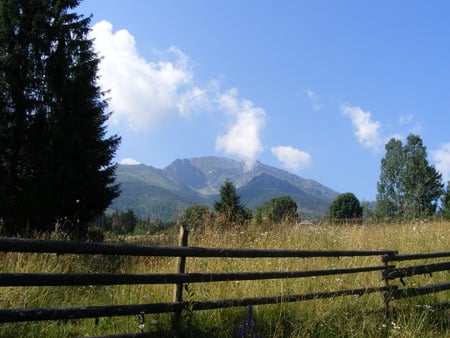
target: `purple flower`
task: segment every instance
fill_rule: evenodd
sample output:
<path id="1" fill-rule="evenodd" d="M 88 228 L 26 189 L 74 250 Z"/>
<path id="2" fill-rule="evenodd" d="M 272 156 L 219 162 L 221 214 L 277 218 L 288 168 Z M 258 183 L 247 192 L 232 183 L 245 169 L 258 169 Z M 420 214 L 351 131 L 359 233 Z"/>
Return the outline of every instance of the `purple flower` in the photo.
<path id="1" fill-rule="evenodd" d="M 257 324 L 253 319 L 253 310 L 252 305 L 249 305 L 246 319 L 244 321 L 239 327 L 238 334 L 238 338 L 252 337 L 253 338 L 263 338 L 262 334 L 257 332 Z"/>

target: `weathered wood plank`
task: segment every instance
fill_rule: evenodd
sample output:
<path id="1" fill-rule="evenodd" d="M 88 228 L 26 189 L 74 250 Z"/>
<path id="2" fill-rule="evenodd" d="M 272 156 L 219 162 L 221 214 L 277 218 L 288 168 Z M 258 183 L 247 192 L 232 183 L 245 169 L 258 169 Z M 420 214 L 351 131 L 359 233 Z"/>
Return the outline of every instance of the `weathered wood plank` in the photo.
<path id="1" fill-rule="evenodd" d="M 392 295 L 394 299 L 399 299 L 419 296 L 443 291 L 450 290 L 450 282 L 443 282 L 445 283 L 433 284 L 415 288 L 409 288 L 401 289 L 399 288 L 394 291 Z"/>
<path id="2" fill-rule="evenodd" d="M 437 272 L 450 270 L 450 262 L 445 262 L 441 263 L 437 263 L 424 265 L 420 265 L 400 268 L 390 269 L 383 271 L 383 278 L 389 280 L 416 275 L 425 274 L 430 274 L 434 272 Z"/>
<path id="3" fill-rule="evenodd" d="M 397 254 L 396 250 L 332 250 L 328 251 L 320 250 L 280 250 L 246 249 L 210 248 L 190 247 L 145 246 L 127 244 L 105 243 L 94 243 L 74 241 L 39 240 L 15 238 L 0 238 L 0 252 L 52 253 L 61 254 L 90 254 L 139 256 L 192 257 L 209 257 L 268 258 L 273 257 L 284 258 L 336 257 L 376 256 Z"/>
<path id="4" fill-rule="evenodd" d="M 0 310 L 0 323 L 52 320 L 79 319 L 119 316 L 139 315 L 153 313 L 159 313 L 178 312 L 189 307 L 191 310 L 209 310 L 222 308 L 282 303 L 304 301 L 325 298 L 331 298 L 350 295 L 362 295 L 370 293 L 387 291 L 391 288 L 381 287 L 375 287 L 350 290 L 344 290 L 306 294 L 276 296 L 270 297 L 262 297 L 235 299 L 229 299 L 206 301 L 200 301 L 176 303 L 161 303 L 129 305 L 101 306 L 64 308 L 13 309 L 9 310 Z"/>
<path id="5" fill-rule="evenodd" d="M 430 253 L 410 254 L 403 254 L 387 255 L 382 258 L 384 262 L 404 261 L 409 260 L 415 260 L 433 258 L 439 258 L 450 257 L 450 251 L 448 252 L 434 252 Z"/>
<path id="6" fill-rule="evenodd" d="M 375 266 L 371 267 L 364 267 L 326 270 L 259 272 L 214 273 L 154 274 L 111 274 L 107 273 L 85 274 L 61 274 L 39 273 L 0 273 L 0 286 L 71 286 L 94 285 L 122 285 L 145 284 L 178 284 L 208 282 L 238 281 L 251 280 L 281 279 L 288 278 L 302 278 L 319 276 L 349 274 L 384 270 L 385 266 Z"/>

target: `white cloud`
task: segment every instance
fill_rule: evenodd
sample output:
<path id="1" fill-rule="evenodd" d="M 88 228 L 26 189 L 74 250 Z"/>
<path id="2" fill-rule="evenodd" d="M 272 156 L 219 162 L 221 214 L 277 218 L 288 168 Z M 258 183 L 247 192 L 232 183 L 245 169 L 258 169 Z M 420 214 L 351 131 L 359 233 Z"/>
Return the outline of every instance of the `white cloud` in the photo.
<path id="1" fill-rule="evenodd" d="M 126 30 L 120 30 L 114 33 L 112 24 L 106 21 L 101 21 L 93 26 L 90 37 L 94 39 L 94 47 L 101 59 L 99 67 L 99 83 L 102 89 L 109 92 L 110 104 L 113 114 L 111 120 L 116 123 L 124 121 L 136 130 L 152 130 L 159 127 L 170 117 L 178 114 L 186 116 L 206 103 L 206 92 L 194 86 L 193 75 L 189 66 L 189 58 L 176 47 L 171 47 L 166 54 L 168 59 L 173 58 L 173 61 L 164 61 L 150 62 L 141 57 L 136 49 L 134 37 Z"/>
<path id="2" fill-rule="evenodd" d="M 251 101 L 247 100 L 239 99 L 237 89 L 234 88 L 223 94 L 218 98 L 219 107 L 232 117 L 234 122 L 225 134 L 217 137 L 216 142 L 216 150 L 231 155 L 236 155 L 245 162 L 247 169 L 250 169 L 255 164 L 257 155 L 262 152 L 263 148 L 260 138 L 260 133 L 265 123 L 265 111 L 261 108 L 254 105 Z"/>
<path id="3" fill-rule="evenodd" d="M 209 85 L 204 88 L 197 87 L 193 82 L 194 75 L 191 68 L 189 57 L 176 47 L 172 47 L 166 52 L 159 55 L 160 60 L 154 61 L 149 61 L 142 57 L 137 50 L 134 36 L 124 29 L 114 32 L 112 24 L 106 21 L 101 21 L 93 26 L 90 37 L 94 39 L 94 47 L 101 59 L 99 66 L 99 84 L 104 91 L 109 91 L 107 95 L 110 99 L 109 104 L 113 113 L 110 119 L 111 123 L 120 124 L 131 127 L 135 131 L 151 131 L 161 127 L 171 117 L 188 117 L 197 112 L 208 111 L 217 111 L 223 113 L 232 120 L 232 124 L 226 132 L 216 138 L 216 149 L 230 155 L 235 155 L 245 162 L 247 167 L 251 168 L 255 162 L 258 154 L 264 149 L 260 140 L 260 134 L 265 122 L 265 111 L 248 100 L 239 98 L 237 89 L 232 89 L 226 92 L 220 91 L 217 81 L 210 81 Z"/>
<path id="4" fill-rule="evenodd" d="M 119 161 L 119 164 L 126 165 L 139 165 L 140 163 L 140 162 L 134 159 L 130 158 L 124 158 Z"/>
<path id="5" fill-rule="evenodd" d="M 440 149 L 433 151 L 431 151 L 431 157 L 435 164 L 436 169 L 441 173 L 444 181 L 446 182 L 450 180 L 450 143 L 446 143 L 442 145 Z"/>
<path id="6" fill-rule="evenodd" d="M 313 91 L 309 89 L 308 88 L 305 92 L 309 99 L 316 99 L 318 97 L 316 93 Z"/>
<path id="7" fill-rule="evenodd" d="M 381 122 L 372 120 L 371 112 L 367 111 L 368 112 L 363 111 L 360 107 L 354 106 L 341 106 L 341 110 L 344 115 L 350 118 L 355 129 L 355 134 L 359 143 L 365 147 L 370 148 L 377 151 L 383 143 L 382 138 L 380 135 Z"/>
<path id="8" fill-rule="evenodd" d="M 309 153 L 300 150 L 289 146 L 279 146 L 271 148 L 272 153 L 277 157 L 279 161 L 281 161 L 284 165 L 286 167 L 293 170 L 297 170 L 301 169 L 310 165 L 311 161 L 311 157 Z"/>
<path id="9" fill-rule="evenodd" d="M 313 91 L 309 89 L 308 88 L 305 92 L 309 99 L 312 101 L 314 111 L 318 111 L 320 110 L 325 106 L 319 102 L 319 95 Z"/>

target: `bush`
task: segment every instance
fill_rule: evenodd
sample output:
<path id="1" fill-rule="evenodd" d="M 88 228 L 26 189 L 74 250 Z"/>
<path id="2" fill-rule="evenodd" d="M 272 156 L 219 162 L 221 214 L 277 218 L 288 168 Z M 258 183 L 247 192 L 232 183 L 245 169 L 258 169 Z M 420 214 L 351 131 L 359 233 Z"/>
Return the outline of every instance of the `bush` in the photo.
<path id="1" fill-rule="evenodd" d="M 90 242 L 103 242 L 105 237 L 104 232 L 99 226 L 89 226 L 87 230 L 87 240 Z"/>

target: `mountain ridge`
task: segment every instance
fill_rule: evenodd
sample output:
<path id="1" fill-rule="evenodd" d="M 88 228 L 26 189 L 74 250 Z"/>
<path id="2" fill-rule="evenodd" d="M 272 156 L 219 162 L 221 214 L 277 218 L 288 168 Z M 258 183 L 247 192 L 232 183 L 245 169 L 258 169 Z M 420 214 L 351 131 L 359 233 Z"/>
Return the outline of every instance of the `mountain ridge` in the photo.
<path id="1" fill-rule="evenodd" d="M 112 202 L 111 208 L 120 211 L 132 209 L 138 217 L 145 219 L 168 221 L 172 221 L 182 214 L 183 210 L 190 205 L 201 204 L 211 206 L 214 201 L 219 199 L 219 190 L 226 179 L 232 181 L 235 186 L 243 204 L 253 210 L 273 198 L 285 195 L 291 196 L 298 205 L 299 213 L 306 217 L 319 217 L 325 213 L 327 209 L 338 193 L 316 181 L 304 178 L 280 169 L 256 162 L 252 169 L 247 170 L 243 162 L 221 157 L 206 156 L 191 158 L 177 159 L 162 169 L 142 164 L 136 165 L 118 165 L 116 172 L 116 180 L 121 186 L 121 195 Z"/>

